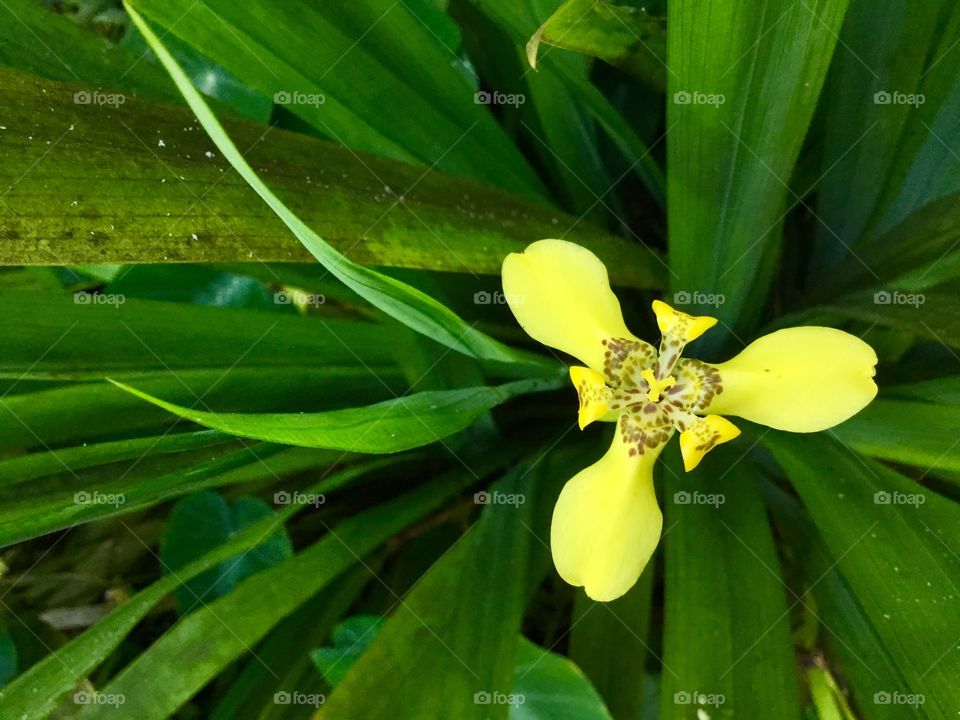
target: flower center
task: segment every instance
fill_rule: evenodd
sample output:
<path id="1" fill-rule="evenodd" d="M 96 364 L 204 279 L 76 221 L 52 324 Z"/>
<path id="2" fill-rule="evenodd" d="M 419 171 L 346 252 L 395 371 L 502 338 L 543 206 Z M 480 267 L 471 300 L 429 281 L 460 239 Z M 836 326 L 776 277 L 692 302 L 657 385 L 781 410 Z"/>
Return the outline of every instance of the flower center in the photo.
<path id="1" fill-rule="evenodd" d="M 648 388 L 647 397 L 650 402 L 656 403 L 660 401 L 662 394 L 676 383 L 675 377 L 671 375 L 663 379 L 657 378 L 652 369 L 646 368 L 641 373 L 641 377 L 647 382 Z"/>

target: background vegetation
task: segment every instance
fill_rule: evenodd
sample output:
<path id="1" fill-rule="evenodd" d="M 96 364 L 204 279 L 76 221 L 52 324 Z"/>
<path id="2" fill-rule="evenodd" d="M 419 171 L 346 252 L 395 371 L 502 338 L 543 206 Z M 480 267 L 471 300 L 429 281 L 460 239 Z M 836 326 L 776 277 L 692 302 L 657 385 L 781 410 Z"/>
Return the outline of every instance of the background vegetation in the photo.
<path id="1" fill-rule="evenodd" d="M 945 0 L 700 0 L 634 4 L 604 0 L 287 0 L 135 0 L 132 4 L 190 79 L 178 88 L 124 8 L 115 0 L 0 0 L 0 717 L 442 719 L 949 718 L 960 712 L 960 295 L 960 6 Z M 602 454 L 609 429 L 576 430 L 576 400 L 558 359 L 528 341 L 506 309 L 497 276 L 503 256 L 545 236 L 584 243 L 606 261 L 633 330 L 655 339 L 648 303 L 656 296 L 722 322 L 687 354 L 715 361 L 778 326 L 818 323 L 846 328 L 877 348 L 879 399 L 835 430 L 807 437 L 753 427 L 684 475 L 674 443 L 657 485 L 665 517 L 662 547 L 634 590 L 613 604 L 594 604 L 556 577 L 547 548 L 551 507 L 564 481 Z M 224 128 L 186 104 L 192 86 L 203 93 Z M 175 413 L 144 401 L 143 394 L 175 404 Z"/>

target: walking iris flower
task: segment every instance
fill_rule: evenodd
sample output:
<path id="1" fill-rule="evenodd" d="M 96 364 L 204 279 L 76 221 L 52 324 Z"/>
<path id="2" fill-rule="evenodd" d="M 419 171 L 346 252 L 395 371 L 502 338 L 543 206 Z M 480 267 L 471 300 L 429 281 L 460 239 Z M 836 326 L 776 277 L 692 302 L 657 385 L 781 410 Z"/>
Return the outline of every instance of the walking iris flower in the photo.
<path id="1" fill-rule="evenodd" d="M 686 471 L 694 469 L 709 450 L 740 435 L 740 430 L 723 415 L 733 415 L 780 430 L 812 433 L 837 425 L 863 408 L 876 396 L 874 349 L 853 335 L 828 327 L 797 327 L 780 330 L 757 339 L 731 360 L 717 365 L 680 357 L 685 346 L 717 323 L 714 318 L 689 316 L 657 300 L 652 305 L 662 337 L 658 349 L 631 334 L 625 325 L 618 300 L 611 290 L 605 266 L 590 250 L 566 241 L 549 239 L 533 243 L 521 254 L 509 254 L 502 266 L 504 295 L 519 324 L 537 341 L 578 358 L 584 365 L 570 367 L 570 376 L 579 396 L 579 428 L 598 420 L 618 423 L 610 450 L 566 483 L 554 509 L 551 532 L 552 555 L 558 572 L 571 585 L 584 587 L 589 598 L 610 602 L 628 591 L 636 582 L 659 542 L 663 522 L 653 486 L 653 465 L 675 431 L 680 430 L 680 447 Z"/>

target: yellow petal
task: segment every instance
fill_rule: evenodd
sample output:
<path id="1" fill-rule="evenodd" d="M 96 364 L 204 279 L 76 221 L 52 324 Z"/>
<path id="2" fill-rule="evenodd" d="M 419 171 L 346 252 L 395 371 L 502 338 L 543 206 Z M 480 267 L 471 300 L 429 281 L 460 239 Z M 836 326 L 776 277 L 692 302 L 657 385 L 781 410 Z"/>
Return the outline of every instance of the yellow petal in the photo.
<path id="1" fill-rule="evenodd" d="M 717 323 L 717 319 L 707 316 L 692 316 L 686 313 L 676 310 L 667 304 L 659 300 L 653 300 L 652 307 L 657 319 L 658 327 L 664 336 L 675 336 L 680 343 L 686 344 L 698 338 L 707 330 L 711 328 Z"/>
<path id="2" fill-rule="evenodd" d="M 662 528 L 662 515 L 655 497 L 652 470 L 662 446 L 631 456 L 620 426 L 609 450 L 600 460 L 583 470 L 565 484 L 554 510 L 551 531 L 551 545 L 554 562 L 561 577 L 571 585 L 584 587 L 588 596 L 597 601 L 611 601 L 626 593 L 636 582 L 657 546 Z"/>
<path id="3" fill-rule="evenodd" d="M 532 243 L 521 253 L 512 253 L 503 261 L 502 278 L 505 298 L 518 322 L 530 336 L 542 343 L 576 357 L 584 364 L 597 371 L 603 371 L 605 350 L 601 341 L 611 338 L 636 339 L 625 326 L 619 303 L 610 286 L 605 266 L 590 250 L 567 241 L 548 239 Z"/>
<path id="4" fill-rule="evenodd" d="M 589 368 L 578 366 L 571 366 L 569 369 L 571 380 L 578 393 L 579 399 L 578 424 L 581 430 L 591 423 L 597 420 L 616 420 L 617 414 L 610 411 L 610 402 L 612 398 L 612 391 L 605 383 L 603 375 Z"/>
<path id="5" fill-rule="evenodd" d="M 877 387 L 873 379 L 877 357 L 873 349 L 857 337 L 833 328 L 809 326 L 784 329 L 759 338 L 732 359 L 715 367 L 720 375 L 720 392 L 714 396 L 707 409 L 708 413 L 738 416 L 777 429 L 795 432 L 816 432 L 839 424 L 866 406 L 876 395 Z"/>
<path id="6" fill-rule="evenodd" d="M 740 435 L 740 430 L 734 425 L 723 417 L 716 415 L 712 415 L 699 419 L 680 434 L 680 446 L 686 471 L 691 471 L 698 465 L 706 453 L 718 445 L 733 439 Z"/>

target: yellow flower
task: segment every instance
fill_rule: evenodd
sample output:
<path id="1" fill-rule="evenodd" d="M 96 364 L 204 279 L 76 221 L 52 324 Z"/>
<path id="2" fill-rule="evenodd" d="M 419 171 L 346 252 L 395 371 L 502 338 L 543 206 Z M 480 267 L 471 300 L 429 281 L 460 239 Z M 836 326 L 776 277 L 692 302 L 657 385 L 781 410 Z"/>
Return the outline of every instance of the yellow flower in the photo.
<path id="1" fill-rule="evenodd" d="M 584 364 L 569 369 L 580 400 L 578 420 L 581 429 L 596 420 L 618 422 L 612 445 L 602 458 L 567 481 L 554 510 L 551 533 L 552 554 L 559 574 L 571 585 L 584 587 L 588 596 L 604 602 L 618 598 L 634 585 L 659 542 L 663 519 L 653 489 L 653 463 L 677 429 L 685 468 L 692 471 L 710 449 L 741 434 L 723 415 L 733 415 L 777 429 L 796 432 L 814 432 L 834 426 L 858 412 L 874 398 L 876 354 L 865 342 L 847 333 L 828 327 L 798 327 L 780 330 L 757 339 L 731 360 L 717 365 L 680 357 L 685 346 L 717 323 L 714 318 L 689 316 L 657 300 L 652 304 L 662 336 L 658 349 L 631 334 L 625 325 L 618 300 L 610 288 L 606 268 L 590 250 L 566 241 L 549 239 L 533 243 L 522 253 L 507 256 L 502 271 L 505 298 L 519 323 L 533 339 L 578 358 Z"/>

